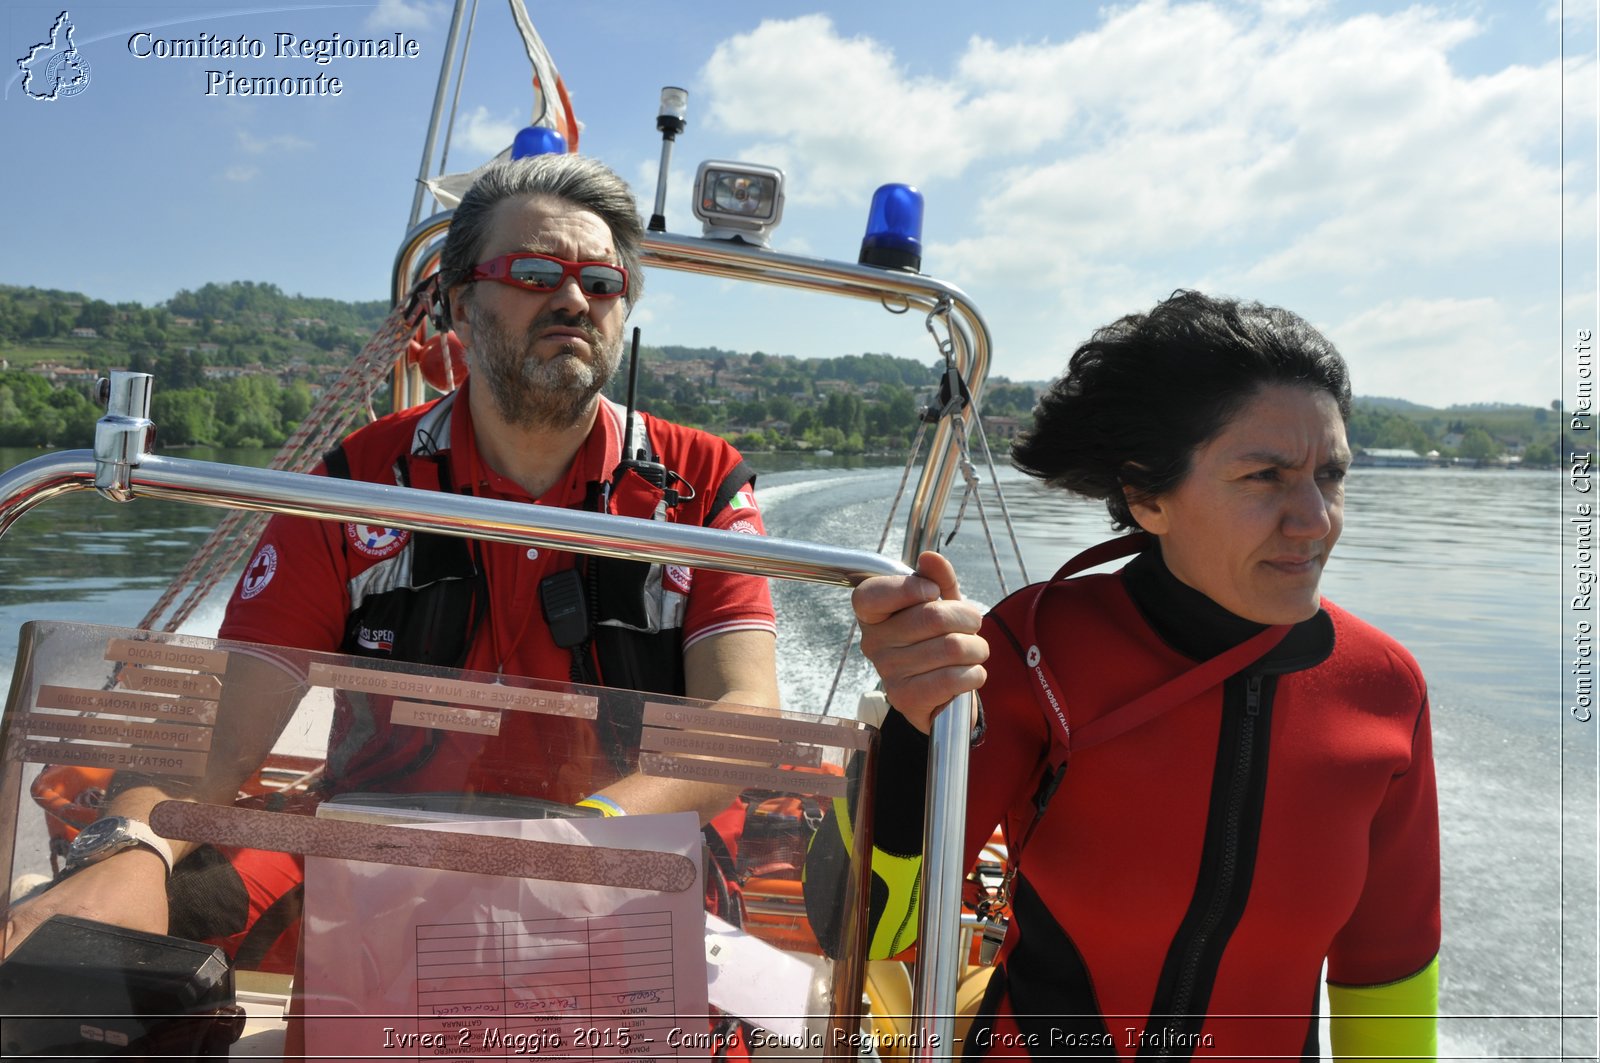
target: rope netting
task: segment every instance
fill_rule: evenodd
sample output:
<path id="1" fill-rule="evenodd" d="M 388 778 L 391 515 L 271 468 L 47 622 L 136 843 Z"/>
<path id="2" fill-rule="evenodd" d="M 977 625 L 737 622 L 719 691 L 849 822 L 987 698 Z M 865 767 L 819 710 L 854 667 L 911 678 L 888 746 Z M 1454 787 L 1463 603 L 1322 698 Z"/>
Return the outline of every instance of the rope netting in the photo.
<path id="1" fill-rule="evenodd" d="M 270 462 L 269 468 L 298 472 L 308 472 L 324 454 L 360 424 L 373 419 L 370 397 L 405 354 L 416 323 L 403 304 L 394 310 L 343 373 L 324 393 Z M 230 509 L 138 625 L 147 630 L 175 631 L 188 618 L 221 580 L 227 577 L 261 533 L 270 514 Z"/>

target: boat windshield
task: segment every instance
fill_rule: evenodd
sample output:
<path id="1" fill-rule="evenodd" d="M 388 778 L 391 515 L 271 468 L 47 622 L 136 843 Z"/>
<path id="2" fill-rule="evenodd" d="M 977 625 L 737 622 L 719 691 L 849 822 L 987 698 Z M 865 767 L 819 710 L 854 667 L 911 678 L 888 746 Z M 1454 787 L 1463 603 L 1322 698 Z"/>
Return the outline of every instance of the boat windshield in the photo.
<path id="1" fill-rule="evenodd" d="M 88 985 L 88 967 L 120 957 L 128 944 L 98 924 L 40 927 L 7 961 L 12 986 L 58 1002 L 24 1031 L 30 1053 L 86 1036 L 123 1045 L 154 1036 L 150 1011 L 214 1019 L 238 992 L 281 990 L 292 1018 L 263 1029 L 311 1057 L 412 1057 L 423 1054 L 708 1057 L 734 1039 L 817 1055 L 851 1044 L 862 984 L 849 942 L 863 904 L 863 868 L 846 854 L 801 887 L 810 840 L 833 808 L 859 807 L 877 732 L 863 723 L 674 697 L 123 628 L 34 621 L 26 624 L 0 734 L 0 850 L 14 895 L 8 914 L 26 910 L 28 888 L 45 889 L 72 836 L 101 815 L 108 795 L 159 791 L 148 822 L 181 856 L 168 882 L 172 935 L 194 944 L 184 987 L 156 1008 L 133 977 L 107 983 L 60 1018 L 60 979 Z M 646 794 L 652 813 L 612 816 L 608 793 Z"/>

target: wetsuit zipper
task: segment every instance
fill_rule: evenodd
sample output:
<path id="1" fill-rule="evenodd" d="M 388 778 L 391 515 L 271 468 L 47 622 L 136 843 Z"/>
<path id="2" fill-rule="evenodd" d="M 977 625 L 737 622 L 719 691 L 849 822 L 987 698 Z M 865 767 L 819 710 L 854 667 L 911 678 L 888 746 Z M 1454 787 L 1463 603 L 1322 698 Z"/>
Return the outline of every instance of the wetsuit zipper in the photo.
<path id="1" fill-rule="evenodd" d="M 1222 855 L 1216 883 L 1203 916 L 1186 950 L 1169 1014 L 1162 1025 L 1163 1032 L 1178 1034 L 1191 1005 L 1202 958 L 1211 937 L 1226 912 L 1236 884 L 1241 819 L 1252 767 L 1256 732 L 1261 710 L 1262 678 L 1258 674 L 1247 677 L 1245 692 L 1245 716 L 1241 723 L 1234 768 L 1229 781 Z M 1157 1058 L 1171 1058 L 1179 1046 L 1180 1037 L 1162 1036 Z"/>
<path id="2" fill-rule="evenodd" d="M 911 923 L 920 917 L 919 907 L 920 891 L 922 875 L 918 874 L 912 878 L 910 899 L 906 909 L 907 914 L 896 930 L 891 940 L 890 951 L 892 955 L 902 951 L 910 945 L 913 939 L 907 940 L 903 937 Z"/>

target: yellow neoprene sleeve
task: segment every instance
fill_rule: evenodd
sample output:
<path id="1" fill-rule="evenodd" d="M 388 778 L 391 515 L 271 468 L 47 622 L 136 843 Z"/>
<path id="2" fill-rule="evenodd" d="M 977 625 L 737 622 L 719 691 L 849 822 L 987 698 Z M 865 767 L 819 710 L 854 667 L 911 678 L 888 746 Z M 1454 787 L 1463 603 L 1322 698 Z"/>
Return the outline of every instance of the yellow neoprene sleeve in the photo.
<path id="1" fill-rule="evenodd" d="M 1373 986 L 1329 985 L 1331 1046 L 1335 1059 L 1359 1059 L 1366 1063 L 1381 1063 L 1386 1060 L 1432 1060 L 1437 1056 L 1438 957 L 1416 974 L 1395 982 Z"/>

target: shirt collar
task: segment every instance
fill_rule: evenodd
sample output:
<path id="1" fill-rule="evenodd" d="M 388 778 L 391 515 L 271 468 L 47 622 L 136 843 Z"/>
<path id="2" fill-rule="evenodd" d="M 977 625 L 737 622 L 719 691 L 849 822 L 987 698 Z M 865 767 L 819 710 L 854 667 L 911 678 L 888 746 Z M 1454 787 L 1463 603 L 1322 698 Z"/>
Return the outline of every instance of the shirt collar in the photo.
<path id="1" fill-rule="evenodd" d="M 621 423 L 614 404 L 602 397 L 593 428 L 576 454 L 566 476 L 535 501 L 517 483 L 492 469 L 483 459 L 478 447 L 468 394 L 471 383 L 470 378 L 426 416 L 429 429 L 425 445 L 414 443 L 414 453 L 447 463 L 451 482 L 459 493 L 565 507 L 581 505 L 586 497 L 588 484 L 609 477 L 620 453 Z"/>

